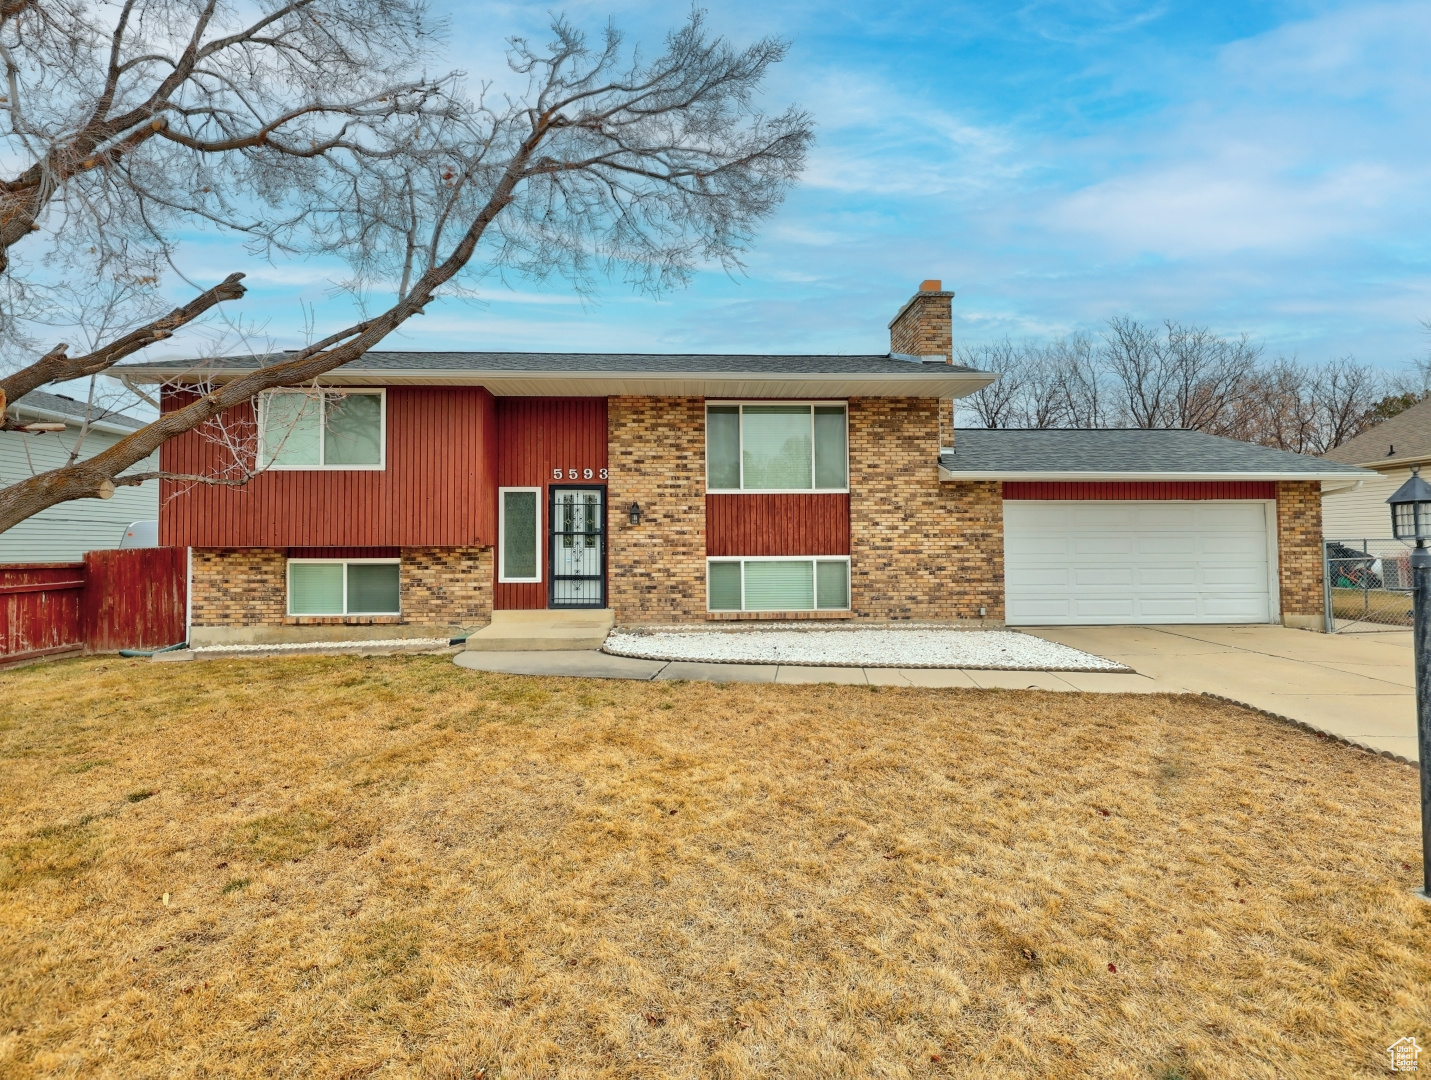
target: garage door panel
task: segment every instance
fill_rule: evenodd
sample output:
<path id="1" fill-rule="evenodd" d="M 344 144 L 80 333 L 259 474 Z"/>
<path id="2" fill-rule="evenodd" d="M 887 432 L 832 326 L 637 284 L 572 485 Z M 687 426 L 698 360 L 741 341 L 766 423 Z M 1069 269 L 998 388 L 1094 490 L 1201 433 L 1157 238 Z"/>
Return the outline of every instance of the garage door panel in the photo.
<path id="1" fill-rule="evenodd" d="M 1198 598 L 1191 596 L 1146 595 L 1141 598 L 1138 606 L 1141 618 L 1145 620 L 1172 620 L 1188 622 L 1197 621 L 1199 610 Z"/>
<path id="2" fill-rule="evenodd" d="M 1196 567 L 1184 565 L 1180 566 L 1143 566 L 1136 569 L 1136 583 L 1141 589 L 1154 588 L 1167 588 L 1173 586 L 1180 586 L 1189 590 L 1197 590 L 1199 586 L 1199 574 Z"/>
<path id="3" fill-rule="evenodd" d="M 1198 547 L 1197 538 L 1190 534 L 1152 533 L 1129 538 L 1135 542 L 1136 553 L 1145 556 L 1179 556 L 1191 558 L 1197 554 Z"/>
<path id="4" fill-rule="evenodd" d="M 1079 598 L 1070 606 L 1076 619 L 1083 620 L 1093 620 L 1109 618 L 1131 619 L 1136 611 L 1136 606 L 1132 598 L 1102 597 L 1104 598 Z"/>
<path id="5" fill-rule="evenodd" d="M 1009 581 L 1009 587 L 1032 588 L 1068 587 L 1073 584 L 1074 569 L 1066 565 L 1057 566 L 1029 567 L 1019 568 L 1016 581 Z"/>
<path id="6" fill-rule="evenodd" d="M 1272 615 L 1265 503 L 1053 502 L 1012 501 L 1005 503 L 1006 618 L 1012 624 L 1223 623 L 1266 622 Z"/>
<path id="7" fill-rule="evenodd" d="M 1091 586 L 1131 588 L 1134 584 L 1134 570 L 1129 567 L 1075 567 L 1072 576 L 1073 586 Z"/>

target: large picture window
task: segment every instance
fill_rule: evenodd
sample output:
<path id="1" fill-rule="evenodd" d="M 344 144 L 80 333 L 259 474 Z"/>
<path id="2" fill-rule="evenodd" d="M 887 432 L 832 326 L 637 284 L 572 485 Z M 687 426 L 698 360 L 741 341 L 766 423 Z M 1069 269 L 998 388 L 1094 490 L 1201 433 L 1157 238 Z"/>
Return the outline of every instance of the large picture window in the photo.
<path id="1" fill-rule="evenodd" d="M 541 529 L 540 510 L 541 488 L 499 488 L 499 554 L 498 581 L 506 583 L 528 583 L 541 581 Z"/>
<path id="2" fill-rule="evenodd" d="M 335 391 L 334 390 L 271 390 L 260 395 L 260 459 L 263 468 L 282 470 L 333 469 L 380 469 L 384 467 L 384 447 L 385 393 L 381 390 Z"/>
<path id="3" fill-rule="evenodd" d="M 400 560 L 316 560 L 296 559 L 288 561 L 288 615 L 299 616 L 396 615 L 400 614 Z"/>
<path id="4" fill-rule="evenodd" d="M 784 403 L 710 404 L 707 408 L 707 490 L 715 492 L 757 491 L 776 492 L 819 491 L 845 491 L 848 485 L 847 409 L 844 403 Z"/>
<path id="5" fill-rule="evenodd" d="M 772 611 L 849 610 L 849 561 L 848 557 L 808 558 L 767 558 L 742 559 L 713 558 L 708 560 L 708 610 L 713 611 Z"/>

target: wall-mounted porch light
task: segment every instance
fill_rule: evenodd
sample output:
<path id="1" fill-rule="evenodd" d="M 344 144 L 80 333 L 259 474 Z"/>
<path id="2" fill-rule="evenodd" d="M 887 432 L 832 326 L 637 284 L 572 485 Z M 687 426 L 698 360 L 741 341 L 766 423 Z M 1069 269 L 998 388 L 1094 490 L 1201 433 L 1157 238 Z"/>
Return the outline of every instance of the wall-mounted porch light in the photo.
<path id="1" fill-rule="evenodd" d="M 638 503 L 634 501 L 630 504 L 629 513 L 629 523 L 634 526 L 641 524 L 641 510 Z"/>

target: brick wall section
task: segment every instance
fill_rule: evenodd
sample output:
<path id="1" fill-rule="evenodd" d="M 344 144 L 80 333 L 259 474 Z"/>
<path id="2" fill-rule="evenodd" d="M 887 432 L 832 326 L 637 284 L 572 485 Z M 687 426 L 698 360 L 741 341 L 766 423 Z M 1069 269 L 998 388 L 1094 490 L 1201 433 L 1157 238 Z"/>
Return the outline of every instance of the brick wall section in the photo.
<path id="1" fill-rule="evenodd" d="M 954 411 L 955 403 L 953 399 L 948 400 L 942 400 L 938 403 L 939 415 L 939 448 L 952 448 L 955 444 Z"/>
<path id="2" fill-rule="evenodd" d="M 612 397 L 608 399 L 608 497 L 609 501 L 608 600 L 618 624 L 658 624 L 705 620 L 705 402 L 697 398 Z M 641 506 L 641 525 L 631 526 L 627 513 L 633 500 Z"/>
<path id="3" fill-rule="evenodd" d="M 1316 482 L 1278 482 L 1277 487 L 1277 514 L 1280 594 L 1282 619 L 1302 625 L 1319 625 L 1324 612 L 1321 504 L 1320 484 Z"/>
<path id="4" fill-rule="evenodd" d="M 282 624 L 286 611 L 286 560 L 283 551 L 271 549 L 247 549 L 224 551 L 195 548 L 192 555 L 191 619 L 195 627 L 227 627 Z"/>
<path id="5" fill-rule="evenodd" d="M 892 352 L 923 356 L 939 354 L 952 363 L 952 291 L 919 291 L 901 309 L 889 326 Z"/>
<path id="6" fill-rule="evenodd" d="M 494 555 L 491 548 L 415 548 L 402 550 L 400 580 L 402 617 L 353 617 L 346 620 L 329 617 L 292 618 L 287 615 L 286 558 L 282 549 L 193 550 L 192 626 L 226 628 L 301 625 L 365 624 L 370 623 L 473 627 L 490 621 Z"/>
<path id="7" fill-rule="evenodd" d="M 458 626 L 473 628 L 488 623 L 491 617 L 493 582 L 493 549 L 486 547 L 464 547 L 460 548 L 408 548 L 401 551 L 401 603 L 403 622 L 412 624 Z"/>
<path id="8" fill-rule="evenodd" d="M 850 401 L 850 441 L 852 604 L 857 618 L 928 621 L 978 619 L 981 606 L 988 621 L 1003 620 L 1002 494 L 999 483 L 939 483 L 936 458 L 939 436 L 941 403 L 932 399 L 864 398 Z"/>

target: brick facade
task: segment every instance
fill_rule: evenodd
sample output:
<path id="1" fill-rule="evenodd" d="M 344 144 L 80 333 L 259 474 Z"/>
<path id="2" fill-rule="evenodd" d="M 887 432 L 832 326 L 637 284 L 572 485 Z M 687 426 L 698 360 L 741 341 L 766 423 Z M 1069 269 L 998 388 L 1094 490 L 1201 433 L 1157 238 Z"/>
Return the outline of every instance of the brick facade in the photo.
<path id="1" fill-rule="evenodd" d="M 1320 482 L 1278 482 L 1277 487 L 1277 519 L 1279 566 L 1279 584 L 1282 620 L 1285 625 L 1308 629 L 1324 629 L 1324 603 Z"/>
<path id="2" fill-rule="evenodd" d="M 491 617 L 494 574 L 494 554 L 492 548 L 465 547 L 461 548 L 406 548 L 401 552 L 401 606 L 405 623 L 433 626 L 460 626 L 467 629 L 474 629 L 489 622 Z"/>
<path id="3" fill-rule="evenodd" d="M 949 621 L 981 618 L 998 623 L 1003 617 L 1002 495 L 999 483 L 939 483 L 936 461 L 943 403 L 931 399 L 867 398 L 850 400 L 851 574 L 852 608 L 859 619 Z"/>
<path id="4" fill-rule="evenodd" d="M 608 402 L 608 503 L 610 508 L 608 547 L 608 602 L 619 624 L 656 624 L 704 620 L 706 607 L 705 560 L 705 404 L 702 398 L 609 397 Z M 641 507 L 641 524 L 630 525 L 628 511 L 632 501 Z"/>
<path id="5" fill-rule="evenodd" d="M 449 636 L 450 632 L 474 629 L 490 621 L 493 575 L 493 554 L 491 548 L 410 548 L 401 551 L 400 588 L 402 614 L 398 616 L 288 616 L 285 554 L 281 549 L 212 550 L 195 548 L 192 555 L 191 640 L 195 645 L 323 640 L 338 636 L 346 639 Z"/>

